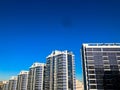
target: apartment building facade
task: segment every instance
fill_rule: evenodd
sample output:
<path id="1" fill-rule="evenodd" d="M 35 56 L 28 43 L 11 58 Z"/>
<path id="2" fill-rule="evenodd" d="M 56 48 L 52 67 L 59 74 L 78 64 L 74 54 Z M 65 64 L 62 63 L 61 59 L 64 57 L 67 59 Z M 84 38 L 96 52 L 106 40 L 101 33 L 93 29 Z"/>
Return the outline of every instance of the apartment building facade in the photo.
<path id="1" fill-rule="evenodd" d="M 29 72 L 28 81 L 27 90 L 44 90 L 43 88 L 44 86 L 44 82 L 43 84 L 44 80 L 43 82 L 44 78 L 44 72 L 45 64 L 43 63 L 34 63 L 30 68 Z"/>
<path id="2" fill-rule="evenodd" d="M 29 71 L 21 71 L 19 75 L 18 74 L 17 85 L 17 90 L 27 90 L 28 78 Z"/>
<path id="3" fill-rule="evenodd" d="M 84 87 L 85 90 L 120 90 L 120 44 L 118 43 L 92 43 L 87 44 L 83 44 L 82 48 L 81 52 L 82 50 L 82 59 L 83 71 Z"/>
<path id="4" fill-rule="evenodd" d="M 2 81 L 3 85 L 2 84 L 2 89 L 0 89 L 1 90 L 8 90 L 8 83 L 9 85 L 8 81 Z"/>
<path id="5" fill-rule="evenodd" d="M 58 51 L 56 50 L 52 52 L 47 58 L 45 73 L 45 85 L 44 90 L 76 90 L 75 75 L 75 69 L 74 56 L 72 52 L 68 52 L 67 50 L 65 51 Z"/>
<path id="6" fill-rule="evenodd" d="M 8 90 L 16 90 L 17 84 L 17 76 L 12 76 L 10 80 L 9 81 L 8 86 Z"/>

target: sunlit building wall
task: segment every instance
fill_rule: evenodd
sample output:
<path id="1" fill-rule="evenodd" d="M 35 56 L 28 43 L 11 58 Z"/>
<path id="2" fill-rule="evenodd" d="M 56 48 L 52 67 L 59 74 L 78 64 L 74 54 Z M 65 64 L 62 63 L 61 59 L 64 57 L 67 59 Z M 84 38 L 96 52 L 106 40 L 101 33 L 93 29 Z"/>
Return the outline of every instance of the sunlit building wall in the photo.
<path id="1" fill-rule="evenodd" d="M 8 90 L 16 90 L 17 82 L 17 76 L 12 76 L 10 80 L 9 79 Z"/>
<path id="2" fill-rule="evenodd" d="M 28 83 L 27 90 L 44 90 L 43 88 L 44 86 L 44 82 L 43 84 L 44 80 L 43 82 L 44 78 L 44 72 L 45 64 L 43 63 L 35 63 L 30 67 L 28 79 Z"/>
<path id="3" fill-rule="evenodd" d="M 8 83 L 9 85 L 8 81 L 2 81 L 3 85 L 2 84 L 2 89 L 0 90 L 8 90 Z"/>
<path id="4" fill-rule="evenodd" d="M 28 73 L 30 72 L 26 71 L 21 71 L 19 75 L 18 74 L 17 86 L 17 90 L 27 90 L 28 78 Z"/>
<path id="5" fill-rule="evenodd" d="M 74 57 L 73 53 L 66 50 L 67 51 L 56 51 L 58 50 L 54 51 L 47 57 L 47 59 L 45 73 L 45 86 L 44 90 L 76 90 L 75 75 L 75 70 Z"/>

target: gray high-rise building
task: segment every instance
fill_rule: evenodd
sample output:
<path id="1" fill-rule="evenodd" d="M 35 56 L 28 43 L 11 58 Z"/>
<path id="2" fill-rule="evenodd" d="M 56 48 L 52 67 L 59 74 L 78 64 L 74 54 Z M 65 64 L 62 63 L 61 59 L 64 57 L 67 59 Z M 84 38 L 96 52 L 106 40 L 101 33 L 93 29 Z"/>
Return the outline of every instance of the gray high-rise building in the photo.
<path id="1" fill-rule="evenodd" d="M 92 43 L 94 44 L 88 43 L 90 44 L 83 44 L 82 49 L 82 61 L 83 69 L 84 85 L 84 89 L 87 90 L 120 90 L 120 44 L 118 43 Z"/>
<path id="2" fill-rule="evenodd" d="M 43 82 L 44 78 L 44 72 L 45 64 L 41 63 L 35 63 L 30 67 L 28 79 L 28 83 L 27 90 L 44 90 L 43 88 L 44 86 L 44 82 L 43 84 L 44 80 Z"/>
<path id="3" fill-rule="evenodd" d="M 17 90 L 27 90 L 27 86 L 28 78 L 28 73 L 30 72 L 26 71 L 21 71 L 19 75 L 18 74 L 17 85 Z"/>
<path id="4" fill-rule="evenodd" d="M 12 76 L 10 80 L 9 79 L 8 90 L 16 90 L 17 82 L 17 76 Z"/>
<path id="5" fill-rule="evenodd" d="M 54 51 L 47 57 L 47 59 L 45 71 L 45 85 L 44 90 L 76 90 L 75 75 L 75 71 L 74 56 L 72 52 L 64 51 L 56 51 L 58 50 Z"/>

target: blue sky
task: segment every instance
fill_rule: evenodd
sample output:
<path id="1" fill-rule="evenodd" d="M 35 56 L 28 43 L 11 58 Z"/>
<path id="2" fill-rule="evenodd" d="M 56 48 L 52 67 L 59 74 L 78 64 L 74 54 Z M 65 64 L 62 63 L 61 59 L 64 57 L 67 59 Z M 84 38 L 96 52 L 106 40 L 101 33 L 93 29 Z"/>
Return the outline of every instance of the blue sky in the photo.
<path id="1" fill-rule="evenodd" d="M 29 70 L 29 68 L 32 64 L 34 62 L 46 62 L 46 56 L 50 54 L 53 50 L 68 50 L 72 51 L 75 55 L 76 71 L 76 75 L 77 79 L 81 80 L 82 78 L 81 58 L 80 54 L 80 50 L 82 43 L 94 43 L 99 42 L 97 43 L 108 42 L 106 43 L 119 42 L 120 40 L 120 1 L 118 0 L 63 0 L 7 0 L 1 0 L 0 3 L 0 80 L 8 80 L 11 76 L 16 75 L 22 70 Z"/>

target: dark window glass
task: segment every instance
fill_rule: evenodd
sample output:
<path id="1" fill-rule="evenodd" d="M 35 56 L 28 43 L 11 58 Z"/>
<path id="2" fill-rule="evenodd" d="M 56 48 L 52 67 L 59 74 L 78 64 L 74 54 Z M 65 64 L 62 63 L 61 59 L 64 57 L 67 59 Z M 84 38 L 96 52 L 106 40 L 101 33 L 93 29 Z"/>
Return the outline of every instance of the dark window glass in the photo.
<path id="1" fill-rule="evenodd" d="M 107 56 L 107 53 L 105 52 L 103 52 L 103 56 Z"/>
<path id="2" fill-rule="evenodd" d="M 86 51 L 92 51 L 92 48 L 86 48 Z"/>
<path id="3" fill-rule="evenodd" d="M 93 55 L 96 56 L 103 56 L 101 52 L 93 52 Z"/>
<path id="4" fill-rule="evenodd" d="M 103 48 L 103 51 L 120 51 L 120 48 Z"/>
<path id="5" fill-rule="evenodd" d="M 88 69 L 94 69 L 94 66 L 88 66 Z"/>
<path id="6" fill-rule="evenodd" d="M 97 89 L 104 89 L 103 86 L 104 85 L 97 85 Z"/>
<path id="7" fill-rule="evenodd" d="M 103 84 L 104 90 L 120 90 L 120 75 L 118 71 L 105 71 L 104 73 Z"/>
<path id="8" fill-rule="evenodd" d="M 93 70 L 89 70 L 88 73 L 90 74 L 94 74 L 96 72 Z"/>
<path id="9" fill-rule="evenodd" d="M 108 60 L 108 57 L 103 57 L 103 60 Z"/>
<path id="10" fill-rule="evenodd" d="M 104 69 L 110 69 L 110 66 L 104 66 Z"/>
<path id="11" fill-rule="evenodd" d="M 95 75 L 89 75 L 88 77 L 91 79 L 95 78 Z"/>
<path id="12" fill-rule="evenodd" d="M 120 56 L 120 52 L 116 54 L 118 55 L 116 56 Z"/>
<path id="13" fill-rule="evenodd" d="M 102 79 L 98 79 L 96 80 L 97 84 L 103 84 L 103 77 Z M 104 76 L 105 75 L 101 76 L 104 77 Z"/>
<path id="14" fill-rule="evenodd" d="M 96 83 L 96 80 L 89 80 L 89 83 L 93 84 Z"/>
<path id="15" fill-rule="evenodd" d="M 93 48 L 93 51 L 101 51 L 101 48 Z"/>
<path id="16" fill-rule="evenodd" d="M 93 60 L 93 57 L 87 57 L 87 60 Z"/>
<path id="17" fill-rule="evenodd" d="M 94 64 L 94 61 L 92 60 L 87 61 L 88 64 Z"/>
<path id="18" fill-rule="evenodd" d="M 118 61 L 118 64 L 120 64 L 120 61 Z"/>
<path id="19" fill-rule="evenodd" d="M 109 61 L 104 61 L 104 64 L 109 64 Z"/>
<path id="20" fill-rule="evenodd" d="M 120 57 L 117 57 L 117 60 L 120 60 Z"/>
<path id="21" fill-rule="evenodd" d="M 99 74 L 103 75 L 104 74 L 104 70 L 103 69 L 99 70 L 96 69 L 95 72 L 97 75 L 101 75 Z"/>
<path id="22" fill-rule="evenodd" d="M 103 75 L 96 75 L 96 79 L 103 79 Z"/>
<path id="23" fill-rule="evenodd" d="M 116 56 L 115 53 L 108 53 L 108 55 L 109 61 L 111 65 L 117 64 Z"/>
<path id="24" fill-rule="evenodd" d="M 95 65 L 103 65 L 103 63 L 102 56 L 97 55 L 99 56 L 94 56 Z"/>
<path id="25" fill-rule="evenodd" d="M 90 89 L 96 89 L 96 85 L 90 85 Z"/>
<path id="26" fill-rule="evenodd" d="M 94 56 L 95 65 L 99 65 L 102 64 L 103 65 L 102 53 L 95 52 L 94 54 L 93 52 Z"/>
<path id="27" fill-rule="evenodd" d="M 95 65 L 95 69 L 98 70 L 102 70 L 103 69 L 103 65 Z"/>
<path id="28" fill-rule="evenodd" d="M 116 65 L 111 65 L 110 67 L 112 70 L 117 69 L 118 69 L 118 66 Z"/>
<path id="29" fill-rule="evenodd" d="M 87 54 L 86 52 L 87 56 L 92 56 L 94 54 L 91 52 L 87 52 Z"/>

